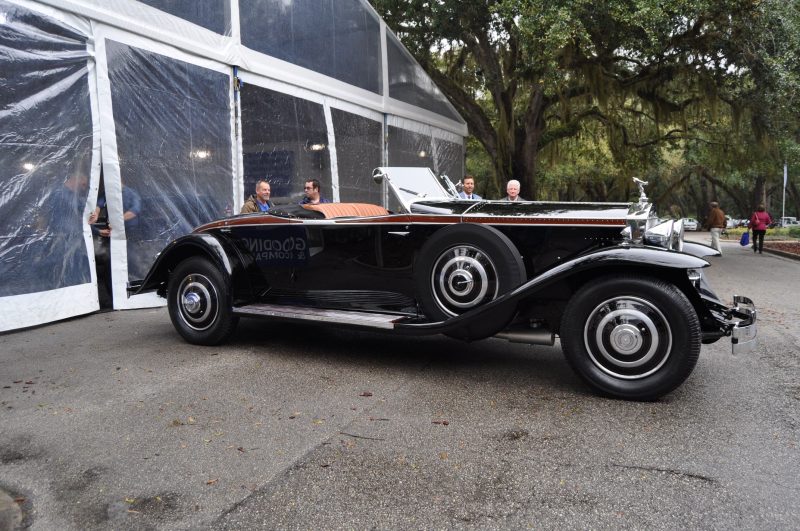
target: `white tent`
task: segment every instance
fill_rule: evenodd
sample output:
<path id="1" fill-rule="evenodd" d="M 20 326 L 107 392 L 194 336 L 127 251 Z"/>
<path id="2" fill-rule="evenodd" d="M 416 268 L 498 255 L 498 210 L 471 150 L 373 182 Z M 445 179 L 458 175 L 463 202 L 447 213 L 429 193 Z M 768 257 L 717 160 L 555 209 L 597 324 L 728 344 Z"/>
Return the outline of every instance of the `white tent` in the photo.
<path id="1" fill-rule="evenodd" d="M 427 166 L 457 178 L 463 174 L 465 123 L 365 0 L 0 0 L 0 229 L 0 332 L 93 312 L 99 308 L 93 239 L 88 219 L 97 205 L 102 172 L 111 235 L 110 254 L 114 309 L 161 305 L 155 295 L 127 296 L 127 282 L 141 279 L 164 244 L 199 224 L 238 211 L 257 179 L 269 179 L 275 199 L 289 201 L 300 195 L 305 179 L 320 178 L 324 193 L 334 200 L 381 202 L 375 190 L 366 185 L 373 168 L 382 165 Z"/>

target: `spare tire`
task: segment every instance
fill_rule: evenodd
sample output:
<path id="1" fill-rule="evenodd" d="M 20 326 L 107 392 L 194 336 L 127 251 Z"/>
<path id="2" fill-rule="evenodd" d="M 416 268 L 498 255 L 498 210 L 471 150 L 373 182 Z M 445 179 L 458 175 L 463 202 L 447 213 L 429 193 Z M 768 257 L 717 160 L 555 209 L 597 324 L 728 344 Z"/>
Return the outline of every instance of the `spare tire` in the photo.
<path id="1" fill-rule="evenodd" d="M 494 227 L 476 224 L 459 224 L 446 227 L 434 233 L 422 247 L 416 260 L 414 270 L 417 297 L 426 316 L 433 321 L 443 321 L 462 314 L 493 300 L 522 284 L 526 279 L 525 269 L 520 254 L 510 239 Z M 513 307 L 492 315 L 485 326 L 475 327 L 474 333 L 456 335 L 470 339 L 492 335 L 507 325 L 517 309 Z"/>

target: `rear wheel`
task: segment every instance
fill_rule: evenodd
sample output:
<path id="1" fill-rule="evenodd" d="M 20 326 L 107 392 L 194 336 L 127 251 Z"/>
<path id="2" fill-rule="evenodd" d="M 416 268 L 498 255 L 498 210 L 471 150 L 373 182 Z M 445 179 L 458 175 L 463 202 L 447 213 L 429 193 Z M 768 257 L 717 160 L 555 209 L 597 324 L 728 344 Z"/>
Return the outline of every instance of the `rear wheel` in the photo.
<path id="1" fill-rule="evenodd" d="M 168 289 L 168 309 L 173 325 L 180 335 L 189 343 L 203 345 L 215 345 L 223 342 L 231 336 L 238 322 L 238 317 L 233 314 L 231 305 L 229 288 L 222 273 L 207 259 L 200 257 L 192 257 L 181 262 L 171 274 Z"/>
<path id="2" fill-rule="evenodd" d="M 604 278 L 584 287 L 573 295 L 563 315 L 560 334 L 562 346 L 567 360 L 573 369 L 592 387 L 602 392 L 621 398 L 641 400 L 655 399 L 675 389 L 690 375 L 698 359 L 701 343 L 700 325 L 695 310 L 684 294 L 670 282 L 645 277 Z"/>

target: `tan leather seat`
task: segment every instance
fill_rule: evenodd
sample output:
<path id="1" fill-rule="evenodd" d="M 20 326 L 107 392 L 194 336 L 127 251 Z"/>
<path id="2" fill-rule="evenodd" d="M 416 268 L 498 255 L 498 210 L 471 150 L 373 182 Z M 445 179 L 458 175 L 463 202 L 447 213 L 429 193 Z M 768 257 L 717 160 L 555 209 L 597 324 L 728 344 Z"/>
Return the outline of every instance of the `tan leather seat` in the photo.
<path id="1" fill-rule="evenodd" d="M 303 204 L 303 208 L 323 213 L 326 219 L 344 217 L 366 217 L 383 216 L 388 215 L 388 211 L 382 207 L 377 205 L 362 203 L 321 203 L 319 204 Z"/>

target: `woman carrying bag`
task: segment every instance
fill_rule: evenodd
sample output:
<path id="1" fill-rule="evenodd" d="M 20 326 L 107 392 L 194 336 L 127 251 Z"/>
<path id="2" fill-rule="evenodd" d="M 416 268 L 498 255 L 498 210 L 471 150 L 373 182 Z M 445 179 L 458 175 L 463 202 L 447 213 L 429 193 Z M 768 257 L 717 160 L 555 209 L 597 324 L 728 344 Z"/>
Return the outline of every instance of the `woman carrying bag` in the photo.
<path id="1" fill-rule="evenodd" d="M 760 204 L 750 218 L 750 227 L 753 232 L 752 244 L 754 253 L 757 252 L 761 254 L 763 251 L 763 244 L 764 236 L 768 227 L 772 221 L 770 215 L 766 212 L 764 204 Z"/>

